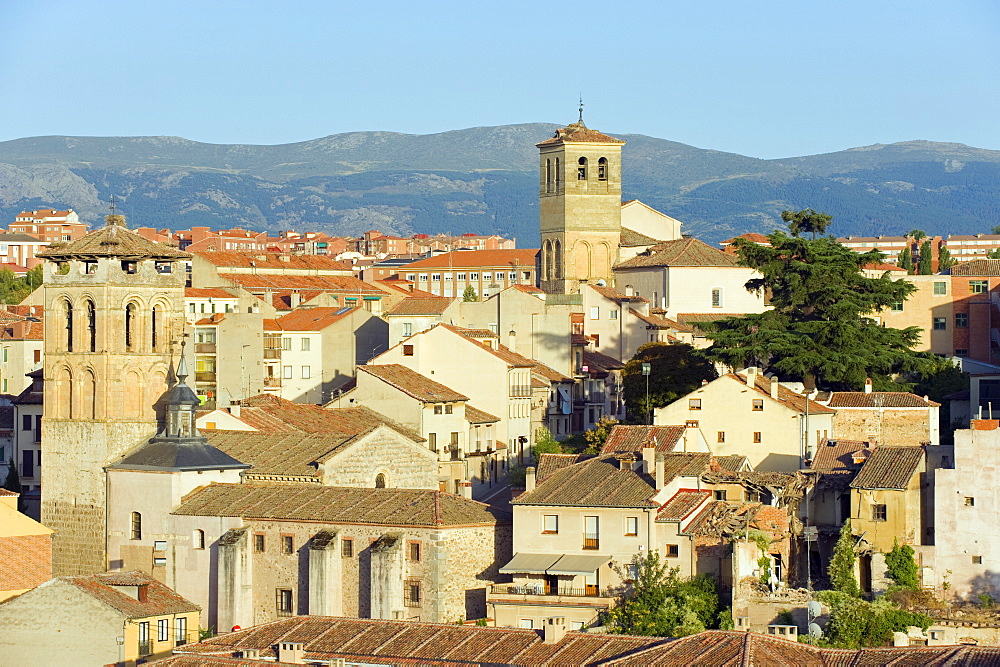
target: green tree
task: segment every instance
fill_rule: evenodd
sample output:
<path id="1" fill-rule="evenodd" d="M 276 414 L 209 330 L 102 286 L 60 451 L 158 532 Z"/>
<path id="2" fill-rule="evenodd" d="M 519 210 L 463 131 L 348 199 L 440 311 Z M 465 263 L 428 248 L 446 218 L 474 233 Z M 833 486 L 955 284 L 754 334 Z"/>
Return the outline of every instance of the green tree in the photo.
<path id="1" fill-rule="evenodd" d="M 897 265 L 901 268 L 907 270 L 907 272 L 912 274 L 914 268 L 910 248 L 907 246 L 900 251 L 897 261 Z"/>
<path id="2" fill-rule="evenodd" d="M 986 256 L 989 259 L 1000 259 L 1000 248 L 998 248 L 988 252 Z"/>
<path id="3" fill-rule="evenodd" d="M 941 245 L 939 248 L 939 255 L 938 268 L 939 272 L 943 272 L 952 268 L 957 262 L 951 255 L 951 254 L 946 245 Z"/>
<path id="4" fill-rule="evenodd" d="M 933 273 L 932 264 L 932 258 L 931 241 L 924 241 L 921 246 L 917 273 L 920 275 L 929 275 Z"/>
<path id="5" fill-rule="evenodd" d="M 21 493 L 22 489 L 16 467 L 12 458 L 8 464 L 8 468 L 3 487 L 9 491 L 17 493 Z"/>
<path id="6" fill-rule="evenodd" d="M 816 595 L 817 599 L 830 607 L 830 616 L 826 627 L 827 645 L 839 648 L 851 648 L 886 646 L 890 644 L 893 632 L 905 631 L 908 626 L 917 626 L 925 630 L 931 625 L 931 619 L 925 615 L 901 609 L 885 596 L 871 602 L 835 591 L 821 591 Z"/>
<path id="7" fill-rule="evenodd" d="M 471 284 L 466 286 L 462 297 L 464 302 L 475 302 L 479 301 L 479 298 L 475 288 Z"/>
<path id="8" fill-rule="evenodd" d="M 910 232 L 907 236 L 914 239 L 918 243 L 923 239 L 927 237 L 927 234 L 923 230 L 915 229 Z"/>
<path id="9" fill-rule="evenodd" d="M 830 223 L 833 216 L 823 213 L 819 213 L 812 209 L 808 209 L 797 211 L 790 211 L 786 210 L 781 213 L 782 220 L 787 223 L 792 237 L 800 237 L 803 232 L 810 232 L 814 241 L 817 233 L 823 234 Z"/>
<path id="10" fill-rule="evenodd" d="M 43 283 L 43 266 L 40 264 L 28 271 L 24 279 L 26 284 L 30 291 L 33 291 Z"/>
<path id="11" fill-rule="evenodd" d="M 652 409 L 665 406 L 701 386 L 702 382 L 715 379 L 717 375 L 714 365 L 690 345 L 683 343 L 650 342 L 639 347 L 634 357 L 626 363 L 623 373 L 624 396 L 628 409 L 630 421 L 637 423 L 650 423 Z M 649 401 L 646 400 L 646 376 L 642 375 L 642 363 L 651 364 L 651 373 L 649 377 Z"/>
<path id="12" fill-rule="evenodd" d="M 992 228 L 991 233 L 995 235 L 1000 235 L 1000 225 L 997 225 Z"/>
<path id="13" fill-rule="evenodd" d="M 910 349 L 919 341 L 920 328 L 894 329 L 880 325 L 871 316 L 903 300 L 916 289 L 905 279 L 894 280 L 888 275 L 868 279 L 861 270 L 865 265 L 884 261 L 884 255 L 876 250 L 858 254 L 828 237 L 808 241 L 777 231 L 768 236 L 770 247 L 738 238 L 735 242 L 741 265 L 757 270 L 763 277 L 747 281 L 747 290 L 770 294 L 772 309 L 763 313 L 732 317 L 701 326 L 714 345 L 703 353 L 710 359 L 737 368 L 755 365 L 786 379 L 802 380 L 807 388 L 844 389 L 860 390 L 869 376 L 884 388 L 893 374 L 924 368 L 928 359 Z"/>
<path id="14" fill-rule="evenodd" d="M 714 580 L 705 575 L 700 575 L 683 582 L 679 576 L 679 568 L 671 568 L 661 560 L 658 552 L 654 550 L 644 555 L 635 555 L 628 567 L 629 573 L 621 572 L 623 576 L 632 580 L 631 586 L 622 594 L 619 604 L 608 613 L 607 624 L 610 630 L 615 633 L 645 636 L 688 636 L 712 627 L 720 621 L 719 599 Z"/>
<path id="15" fill-rule="evenodd" d="M 855 558 L 854 541 L 850 526 L 850 521 L 846 520 L 842 526 L 828 569 L 828 574 L 833 590 L 855 597 L 861 595 L 854 573 Z"/>
<path id="16" fill-rule="evenodd" d="M 898 541 L 894 541 L 894 547 L 889 553 L 885 554 L 885 560 L 889 577 L 893 579 L 898 586 L 914 590 L 919 587 L 918 568 L 914 558 L 914 549 L 909 545 L 899 545 Z"/>
<path id="17" fill-rule="evenodd" d="M 544 427 L 541 427 L 536 430 L 535 444 L 531 450 L 536 461 L 541 454 L 550 453 L 562 453 L 563 449 L 559 442 L 556 440 L 548 429 Z"/>
<path id="18" fill-rule="evenodd" d="M 609 417 L 603 417 L 595 424 L 595 428 L 586 431 L 583 436 L 587 446 L 583 453 L 590 454 L 598 454 L 606 441 L 614 425 L 620 423 L 616 419 Z"/>

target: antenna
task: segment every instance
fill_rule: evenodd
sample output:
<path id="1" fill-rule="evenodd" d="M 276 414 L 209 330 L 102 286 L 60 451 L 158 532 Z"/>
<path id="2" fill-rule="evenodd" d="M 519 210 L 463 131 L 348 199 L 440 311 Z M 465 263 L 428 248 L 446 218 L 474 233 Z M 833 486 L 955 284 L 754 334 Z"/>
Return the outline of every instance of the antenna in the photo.
<path id="1" fill-rule="evenodd" d="M 579 101 L 579 123 L 583 125 L 583 113 L 584 105 L 582 97 L 582 93 L 581 91 Z"/>
<path id="2" fill-rule="evenodd" d="M 112 194 L 109 199 L 110 203 L 110 210 L 112 215 L 115 215 L 116 207 L 116 199 L 114 194 Z"/>

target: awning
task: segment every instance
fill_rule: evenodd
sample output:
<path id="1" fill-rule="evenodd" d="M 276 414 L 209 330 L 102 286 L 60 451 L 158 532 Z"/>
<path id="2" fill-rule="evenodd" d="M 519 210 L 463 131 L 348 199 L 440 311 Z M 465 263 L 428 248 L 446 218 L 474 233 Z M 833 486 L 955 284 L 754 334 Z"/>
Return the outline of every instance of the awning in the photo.
<path id="1" fill-rule="evenodd" d="M 560 409 L 563 414 L 572 414 L 572 398 L 567 388 L 557 387 L 557 391 L 560 398 Z"/>
<path id="2" fill-rule="evenodd" d="M 511 561 L 501 568 L 499 572 L 505 574 L 544 574 L 549 567 L 553 565 L 560 559 L 560 555 L 552 554 L 527 554 L 517 553 Z"/>
<path id="3" fill-rule="evenodd" d="M 546 571 L 549 575 L 580 575 L 593 574 L 602 566 L 611 560 L 611 556 L 589 555 L 564 555 L 554 564 L 549 566 Z"/>

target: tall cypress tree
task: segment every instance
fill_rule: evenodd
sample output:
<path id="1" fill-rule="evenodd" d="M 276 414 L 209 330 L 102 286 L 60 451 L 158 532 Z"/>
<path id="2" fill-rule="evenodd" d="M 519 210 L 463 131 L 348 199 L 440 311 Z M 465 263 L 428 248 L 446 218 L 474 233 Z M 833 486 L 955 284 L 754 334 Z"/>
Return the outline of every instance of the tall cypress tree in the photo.
<path id="1" fill-rule="evenodd" d="M 938 268 L 939 272 L 947 271 L 953 267 L 958 262 L 951 255 L 946 245 L 941 245 L 939 249 L 939 255 Z"/>
<path id="2" fill-rule="evenodd" d="M 901 268 L 905 269 L 908 273 L 913 273 L 913 263 L 910 248 L 907 246 L 900 251 L 897 261 L 897 265 Z"/>
<path id="3" fill-rule="evenodd" d="M 918 268 L 918 273 L 921 275 L 929 275 L 933 273 L 932 266 L 932 259 L 931 242 L 926 240 L 921 244 L 920 251 L 920 256 Z"/>
<path id="4" fill-rule="evenodd" d="M 860 595 L 858 583 L 854 573 L 855 556 L 854 547 L 854 540 L 850 526 L 850 521 L 846 520 L 842 526 L 828 569 L 828 574 L 832 589 L 856 597 Z"/>

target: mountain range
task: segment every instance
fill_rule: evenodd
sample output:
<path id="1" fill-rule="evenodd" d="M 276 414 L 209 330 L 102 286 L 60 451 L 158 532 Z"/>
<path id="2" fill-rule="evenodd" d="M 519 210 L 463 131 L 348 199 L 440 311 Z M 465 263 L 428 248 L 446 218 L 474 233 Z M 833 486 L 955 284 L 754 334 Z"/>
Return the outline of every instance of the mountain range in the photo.
<path id="1" fill-rule="evenodd" d="M 108 197 L 115 195 L 131 226 L 183 229 L 198 225 L 275 231 L 286 229 L 323 231 L 335 235 L 356 235 L 370 229 L 402 235 L 417 233 L 497 233 L 518 238 L 520 248 L 538 244 L 537 142 L 552 136 L 557 124 L 533 123 L 466 129 L 422 136 L 389 132 L 354 132 L 283 145 L 225 145 L 201 143 L 177 137 L 36 137 L 0 142 L 0 218 L 6 226 L 19 211 L 45 207 L 74 208 L 85 222 L 96 223 L 106 214 Z M 951 143 L 916 141 L 860 147 L 827 154 L 767 160 L 700 148 L 649 136 L 609 133 L 628 141 L 623 150 L 623 199 L 638 199 L 684 222 L 684 231 L 711 243 L 748 231 L 767 233 L 781 226 L 781 210 L 813 208 L 835 216 L 830 232 L 840 236 L 901 234 L 916 228 L 940 235 L 987 232 L 1000 222 L 1000 152 Z"/>

